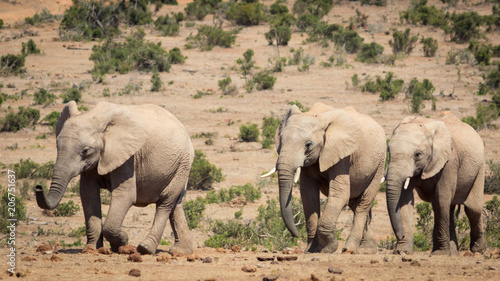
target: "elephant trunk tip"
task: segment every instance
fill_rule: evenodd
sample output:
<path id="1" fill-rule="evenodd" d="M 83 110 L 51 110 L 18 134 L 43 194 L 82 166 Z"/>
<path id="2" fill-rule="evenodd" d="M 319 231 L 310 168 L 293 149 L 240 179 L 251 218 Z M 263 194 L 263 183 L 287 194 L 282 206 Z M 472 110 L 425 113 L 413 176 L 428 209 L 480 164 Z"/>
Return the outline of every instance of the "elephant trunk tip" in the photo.
<path id="1" fill-rule="evenodd" d="M 55 208 L 58 205 L 56 204 L 49 204 L 47 198 L 47 197 L 42 186 L 41 185 L 37 185 L 35 188 L 35 191 L 37 203 L 40 208 L 45 209 L 51 210 Z"/>

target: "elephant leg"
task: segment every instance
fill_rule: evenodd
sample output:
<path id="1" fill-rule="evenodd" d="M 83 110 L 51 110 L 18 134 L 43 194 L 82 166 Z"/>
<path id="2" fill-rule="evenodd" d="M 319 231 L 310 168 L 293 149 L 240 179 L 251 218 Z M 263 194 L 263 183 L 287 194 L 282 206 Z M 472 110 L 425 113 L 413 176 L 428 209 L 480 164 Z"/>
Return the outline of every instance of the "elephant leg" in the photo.
<path id="1" fill-rule="evenodd" d="M 319 251 L 318 237 L 317 236 L 318 219 L 320 215 L 320 194 L 318 183 L 313 181 L 303 174 L 302 173 L 300 183 L 301 181 L 301 186 L 300 190 L 304 213 L 306 222 L 307 238 L 307 246 L 305 252 L 315 253 Z"/>
<path id="2" fill-rule="evenodd" d="M 377 247 L 376 238 L 371 224 L 372 218 L 372 210 L 370 209 L 368 213 L 368 214 L 365 226 L 363 232 L 363 236 L 361 240 L 360 245 L 358 249 L 358 253 L 367 254 L 375 254 L 377 251 Z"/>
<path id="3" fill-rule="evenodd" d="M 404 234 L 405 234 L 403 239 L 397 241 L 396 248 L 394 251 L 395 254 L 399 254 L 403 253 L 408 254 L 412 254 L 414 250 L 413 222 L 414 208 L 414 197 L 413 190 L 414 188 L 410 180 L 410 184 L 406 190 L 402 190 L 401 196 L 399 201 L 401 210 L 400 210 Z"/>
<path id="4" fill-rule="evenodd" d="M 459 248 L 458 243 L 458 241 L 456 233 L 455 214 L 455 205 L 451 205 L 450 209 L 449 220 L 450 224 L 449 228 L 450 238 L 450 251 L 451 255 L 458 255 Z"/>
<path id="5" fill-rule="evenodd" d="M 142 254 L 155 254 L 165 228 L 167 221 L 176 207 L 179 197 L 182 193 L 186 182 L 185 176 L 180 176 L 180 174 L 176 174 L 171 181 L 165 188 L 161 194 L 159 200 L 156 205 L 156 211 L 152 226 L 149 233 L 145 239 L 138 245 L 137 250 Z M 175 218 L 180 216 L 174 213 Z M 178 221 L 181 223 L 182 219 Z M 186 226 L 187 228 L 187 221 Z"/>
<path id="6" fill-rule="evenodd" d="M 97 249 L 98 248 L 103 247 L 102 220 L 101 205 L 100 194 L 100 190 L 98 181 L 91 177 L 85 174 L 81 174 L 80 179 L 80 195 L 85 219 L 86 227 L 87 245 Z"/>
<path id="7" fill-rule="evenodd" d="M 432 255 L 450 255 L 450 229 L 451 223 L 450 218 L 453 218 L 451 199 L 452 201 L 452 191 L 457 185 L 457 174 L 453 175 L 453 172 L 442 172 L 442 173 L 435 187 L 435 195 L 433 199 L 432 204 L 434 215 L 433 242 L 433 246 Z"/>
<path id="8" fill-rule="evenodd" d="M 465 212 L 469 220 L 471 229 L 470 234 L 470 250 L 473 252 L 483 252 L 486 248 L 485 244 L 484 229 L 483 221 L 482 216 L 482 211 L 484 203 L 484 174 L 485 166 L 483 165 L 478 175 L 466 201 L 465 200 L 464 206 Z"/>
<path id="9" fill-rule="evenodd" d="M 170 215 L 170 222 L 175 238 L 175 244 L 171 247 L 170 252 L 178 252 L 185 255 L 193 253 L 193 247 L 192 242 L 191 235 L 186 219 L 182 203 L 182 198 L 179 199 L 173 211 Z"/>

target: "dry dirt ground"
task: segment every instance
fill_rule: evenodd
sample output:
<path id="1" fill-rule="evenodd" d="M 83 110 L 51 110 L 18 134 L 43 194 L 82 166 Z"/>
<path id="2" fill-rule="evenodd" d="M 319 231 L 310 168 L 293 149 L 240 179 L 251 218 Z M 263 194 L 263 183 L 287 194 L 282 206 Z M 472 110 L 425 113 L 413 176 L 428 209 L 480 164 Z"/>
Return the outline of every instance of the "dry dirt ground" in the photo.
<path id="1" fill-rule="evenodd" d="M 29 106 L 40 110 L 42 118 L 54 110 L 60 111 L 63 107 L 61 98 L 51 107 L 33 106 L 33 94 L 37 88 L 45 88 L 60 95 L 62 88 L 83 83 L 88 85 L 83 92 L 84 105 L 91 108 L 101 100 L 127 104 L 153 103 L 164 106 L 180 119 L 191 135 L 207 132 L 218 133 L 211 146 L 205 145 L 205 139 L 193 139 L 194 147 L 205 152 L 209 161 L 222 169 L 226 180 L 215 185 L 216 190 L 246 183 L 262 186 L 263 196 L 259 202 L 243 206 L 243 221 L 256 219 L 257 208 L 269 198 L 277 198 L 277 181 L 261 181 L 258 176 L 274 165 L 277 156 L 274 150 L 262 149 L 259 143 L 242 143 L 237 141 L 240 125 L 249 122 L 261 124 L 263 116 L 280 116 L 288 110 L 290 101 L 299 101 L 306 106 L 321 102 L 338 107 L 352 106 L 371 116 L 382 125 L 388 137 L 401 119 L 409 114 L 409 103 L 401 93 L 394 101 L 380 103 L 379 97 L 352 87 L 351 78 L 356 72 L 364 82 L 366 77 L 384 76 L 389 70 L 407 83 L 414 77 L 430 79 L 436 88 L 437 110 L 433 112 L 428 102 L 422 112 L 422 116 L 439 117 L 443 110 L 450 111 L 461 118 L 475 113 L 475 104 L 489 98 L 473 95 L 482 79 L 482 72 L 476 65 L 445 65 L 446 54 L 451 48 L 464 49 L 467 45 L 456 45 L 439 29 L 411 26 L 412 33 L 438 39 L 439 48 L 435 58 L 424 58 L 421 43 L 408 58 L 397 60 L 394 66 L 379 64 L 372 65 L 356 62 L 351 54 L 345 56 L 348 66 L 325 68 L 319 64 L 335 52 L 333 44 L 325 48 L 315 43 L 303 44 L 306 34 L 294 33 L 288 47 L 279 47 L 281 56 L 291 56 L 290 49 L 302 47 L 305 53 L 314 56 L 316 61 L 307 72 L 299 72 L 296 66 L 287 66 L 283 72 L 276 74 L 277 80 L 273 90 L 245 92 L 242 79 L 232 68 L 246 49 L 254 49 L 257 66 L 263 69 L 270 66 L 268 60 L 277 54 L 276 48 L 268 45 L 263 34 L 269 30 L 267 25 L 243 28 L 237 37 L 235 46 L 228 49 L 216 47 L 211 51 L 188 50 L 184 48 L 188 34 L 196 33 L 196 27 L 183 27 L 177 37 L 162 37 L 146 26 L 147 40 L 160 43 L 166 48 L 180 47 L 187 60 L 184 65 L 174 65 L 169 73 L 160 73 L 166 89 L 158 93 L 151 92 L 151 74 L 134 72 L 122 75 L 107 75 L 103 84 L 93 83 L 89 72 L 93 65 L 89 58 L 94 42 L 62 42 L 57 39 L 59 22 L 30 26 L 24 25 L 24 18 L 47 8 L 55 15 L 61 15 L 71 4 L 71 0 L 19 0 L 15 1 L 0 1 L 0 17 L 8 27 L 0 30 L 0 55 L 21 53 L 21 43 L 33 39 L 44 54 L 27 56 L 26 61 L 27 73 L 23 76 L 0 77 L 0 82 L 7 86 L 0 90 L 11 95 L 27 89 L 29 95 L 17 101 L 7 100 L 0 109 L 0 117 L 5 117 L 8 107 Z M 197 259 L 189 262 L 187 257 L 179 257 L 170 262 L 158 262 L 156 256 L 143 256 L 143 263 L 128 262 L 127 255 L 81 254 L 83 247 L 68 248 L 47 254 L 36 252 L 37 247 L 50 241 L 63 241 L 68 244 L 77 240 L 67 234 L 84 224 L 83 211 L 70 218 L 44 216 L 32 196 L 26 201 L 29 222 L 20 222 L 16 238 L 18 275 L 31 280 L 65 280 L 69 279 L 118 280 L 135 279 L 129 275 L 130 269 L 138 269 L 143 280 L 229 280 L 275 278 L 286 280 L 314 279 L 319 280 L 500 280 L 500 262 L 485 255 L 463 252 L 457 257 L 431 257 L 429 252 L 419 252 L 407 257 L 410 261 L 381 248 L 376 255 L 317 254 L 252 252 L 218 251 L 202 246 L 211 233 L 200 229 L 193 231 Z M 367 43 L 374 41 L 384 46 L 386 55 L 390 53 L 391 28 L 402 29 L 408 27 L 399 23 L 399 11 L 407 8 L 410 2 L 390 0 L 388 7 L 360 6 L 359 2 L 339 1 L 325 19 L 332 23 L 347 23 L 357 9 L 369 16 L 367 30 L 357 30 Z M 39 125 L 34 129 L 25 129 L 16 133 L 0 132 L 0 162 L 9 165 L 28 158 L 40 164 L 56 159 L 55 137 L 47 126 Z M 143 208 L 131 208 L 123 224 L 132 245 L 137 245 L 147 234 L 154 212 L 154 205 Z M 384 193 L 378 193 L 374 210 L 373 225 L 379 241 L 393 235 L 386 209 Z M 500 130 L 484 129 L 479 132 L 486 145 L 486 159 L 500 160 Z M 205 219 L 232 219 L 239 207 L 207 205 Z M 217 81 L 229 75 L 238 86 L 239 94 L 235 96 L 221 96 Z M 466 11 L 473 10 L 483 14 L 491 14 L 491 4 L 478 4 L 472 0 L 448 10 Z M 6 272 L 7 248 L 3 246 L 0 250 L 0 279 L 11 279 Z M 341 237 L 347 237 L 351 213 L 344 210 L 339 220 L 339 227 L 345 228 Z M 143 87 L 132 95 L 115 95 L 129 83 Z M 294 255 L 295 261 L 259 261 L 257 257 L 273 257 Z M 157 15 L 183 10 L 186 3 L 180 0 L 179 6 L 165 6 Z M 215 89 L 216 95 L 193 99 L 197 90 Z M 487 34 L 490 43 L 500 45 L 500 33 Z M 67 191 L 64 201 L 73 200 L 79 204 L 79 197 Z M 203 192 L 188 191 L 188 199 L 204 196 Z M 168 226 L 164 233 L 165 240 L 172 242 L 171 230 Z M 0 174 L 0 184 L 7 186 L 6 170 Z M 169 247 L 160 245 L 158 256 L 165 255 Z M 213 24 L 209 15 L 205 20 L 196 24 Z M 428 3 L 447 9 L 439 0 Z M 109 97 L 102 97 L 106 87 L 113 94 Z M 34 139 L 47 132 L 47 139 Z M 249 273 L 242 270 L 243 266 L 250 268 Z M 210 263 L 202 261 L 208 257 L 212 258 Z M 17 150 L 7 149 L 17 145 Z M 105 214 L 108 206 L 102 206 Z M 268 6 L 272 1 L 263 1 Z"/>

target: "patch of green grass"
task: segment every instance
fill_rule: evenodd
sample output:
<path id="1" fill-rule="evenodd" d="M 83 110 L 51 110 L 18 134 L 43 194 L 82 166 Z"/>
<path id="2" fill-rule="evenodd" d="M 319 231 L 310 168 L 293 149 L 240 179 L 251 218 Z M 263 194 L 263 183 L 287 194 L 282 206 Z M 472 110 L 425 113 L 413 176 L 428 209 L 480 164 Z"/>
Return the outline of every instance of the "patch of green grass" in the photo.
<path id="1" fill-rule="evenodd" d="M 188 181 L 187 188 L 196 190 L 201 189 L 207 190 L 212 188 L 212 184 L 216 182 L 220 182 L 224 180 L 224 177 L 222 173 L 221 169 L 212 164 L 206 159 L 206 155 L 200 150 L 195 150 L 195 155 L 193 163 L 191 169 Z"/>

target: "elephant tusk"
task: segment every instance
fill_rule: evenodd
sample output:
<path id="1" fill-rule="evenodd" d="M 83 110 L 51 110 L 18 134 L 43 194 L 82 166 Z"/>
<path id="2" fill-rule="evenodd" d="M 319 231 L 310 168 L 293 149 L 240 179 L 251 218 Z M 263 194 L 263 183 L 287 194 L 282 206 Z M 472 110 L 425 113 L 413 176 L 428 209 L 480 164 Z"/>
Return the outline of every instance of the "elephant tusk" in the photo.
<path id="1" fill-rule="evenodd" d="M 380 183 L 381 184 L 385 182 L 385 177 L 382 177 Z"/>
<path id="2" fill-rule="evenodd" d="M 297 183 L 298 179 L 299 181 L 301 171 L 301 167 L 298 167 L 295 173 L 294 178 L 294 183 Z"/>
<path id="3" fill-rule="evenodd" d="M 262 175 L 259 177 L 264 178 L 270 176 L 276 172 L 276 166 L 274 166 L 273 169 L 272 169 L 267 173 L 263 175 Z"/>
<path id="4" fill-rule="evenodd" d="M 406 190 L 408 187 L 410 180 L 410 178 L 407 178 L 404 184 L 404 189 Z"/>

